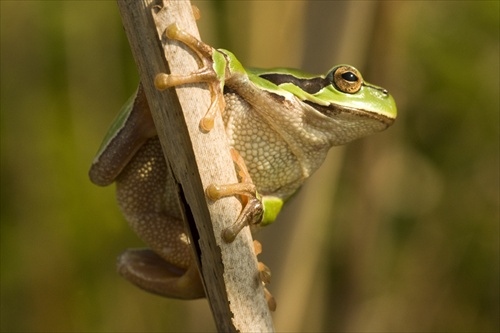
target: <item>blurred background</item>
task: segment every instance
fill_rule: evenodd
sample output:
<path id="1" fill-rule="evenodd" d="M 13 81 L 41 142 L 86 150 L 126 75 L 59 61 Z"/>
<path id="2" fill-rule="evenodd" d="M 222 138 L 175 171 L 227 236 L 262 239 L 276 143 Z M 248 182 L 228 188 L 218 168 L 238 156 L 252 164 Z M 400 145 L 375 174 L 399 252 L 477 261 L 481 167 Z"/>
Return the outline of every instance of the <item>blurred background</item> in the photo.
<path id="1" fill-rule="evenodd" d="M 499 330 L 499 113 L 499 1 L 401 1 L 387 2 L 297 1 L 192 1 L 201 9 L 200 32 L 207 44 L 232 50 L 244 65 L 258 67 L 297 67 L 311 73 L 323 73 L 340 62 L 355 65 L 367 81 L 387 88 L 396 99 L 399 112 L 396 124 L 385 132 L 332 150 L 325 164 L 290 203 L 278 221 L 258 234 L 265 251 L 259 258 L 272 268 L 273 282 L 269 288 L 279 303 L 274 318 L 277 331 L 396 332 L 493 332 Z M 113 187 L 99 188 L 88 181 L 87 171 L 107 128 L 125 100 L 134 91 L 138 78 L 115 1 L 0 1 L 1 17 L 1 316 L 1 332 L 109 332 L 210 331 L 216 329 L 206 300 L 186 302 L 152 296 L 132 286 L 115 272 L 115 257 L 125 248 L 142 246 L 117 209 Z"/>

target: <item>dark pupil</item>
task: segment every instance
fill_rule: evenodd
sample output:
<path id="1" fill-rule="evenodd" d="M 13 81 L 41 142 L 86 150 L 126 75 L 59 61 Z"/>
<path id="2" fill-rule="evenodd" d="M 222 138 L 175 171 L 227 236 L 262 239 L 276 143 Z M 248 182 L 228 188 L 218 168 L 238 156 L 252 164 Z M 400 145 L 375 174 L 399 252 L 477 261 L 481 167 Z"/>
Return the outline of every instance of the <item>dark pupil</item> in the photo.
<path id="1" fill-rule="evenodd" d="M 341 76 L 344 80 L 352 82 L 354 82 L 358 81 L 358 79 L 356 75 L 351 72 L 346 72 L 342 74 L 341 75 Z"/>

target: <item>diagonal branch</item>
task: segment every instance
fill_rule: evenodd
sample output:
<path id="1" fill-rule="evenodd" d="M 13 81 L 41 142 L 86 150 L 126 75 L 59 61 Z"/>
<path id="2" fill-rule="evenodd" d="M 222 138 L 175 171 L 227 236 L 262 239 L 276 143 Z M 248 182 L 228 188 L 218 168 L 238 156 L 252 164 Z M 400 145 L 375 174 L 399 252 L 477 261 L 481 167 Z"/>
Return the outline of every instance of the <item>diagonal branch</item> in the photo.
<path id="1" fill-rule="evenodd" d="M 221 119 L 217 117 L 213 131 L 205 134 L 200 131 L 199 122 L 210 103 L 210 93 L 205 84 L 194 84 L 160 92 L 154 88 L 154 77 L 161 72 L 186 73 L 197 70 L 196 59 L 191 52 L 177 42 L 167 40 L 163 33 L 167 26 L 175 22 L 194 36 L 199 37 L 189 1 L 160 1 L 161 8 L 152 0 L 117 0 L 124 25 L 154 119 L 165 156 L 179 185 L 179 199 L 183 206 L 185 219 L 191 230 L 194 247 L 204 282 L 207 296 L 219 331 L 234 332 L 238 330 L 244 332 L 273 331 L 272 322 L 257 271 L 257 263 L 249 230 L 245 228 L 233 243 L 227 244 L 221 238 L 221 231 L 235 221 L 242 206 L 236 198 L 227 198 L 207 205 L 203 190 L 211 183 L 221 184 L 232 183 L 237 181 Z"/>

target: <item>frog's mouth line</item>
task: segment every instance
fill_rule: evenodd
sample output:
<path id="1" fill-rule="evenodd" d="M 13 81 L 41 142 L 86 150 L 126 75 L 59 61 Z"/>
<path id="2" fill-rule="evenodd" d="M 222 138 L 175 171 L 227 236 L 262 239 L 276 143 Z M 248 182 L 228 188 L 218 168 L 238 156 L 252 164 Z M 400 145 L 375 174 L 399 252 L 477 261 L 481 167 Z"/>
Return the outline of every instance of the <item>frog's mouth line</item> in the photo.
<path id="1" fill-rule="evenodd" d="M 388 127 L 394 123 L 395 119 L 381 114 L 376 114 L 367 110 L 353 108 L 344 106 L 332 105 L 327 106 L 319 105 L 315 103 L 308 101 L 303 102 L 307 104 L 322 114 L 330 118 L 335 118 L 335 116 L 343 115 L 347 113 L 354 116 L 376 120 L 382 123 Z"/>

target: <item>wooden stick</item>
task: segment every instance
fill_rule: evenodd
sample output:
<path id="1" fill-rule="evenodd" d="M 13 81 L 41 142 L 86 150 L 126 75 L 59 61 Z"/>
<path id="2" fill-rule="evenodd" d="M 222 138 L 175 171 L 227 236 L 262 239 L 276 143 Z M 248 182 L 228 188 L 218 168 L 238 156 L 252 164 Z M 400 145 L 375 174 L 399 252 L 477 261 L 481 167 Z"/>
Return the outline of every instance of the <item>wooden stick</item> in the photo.
<path id="1" fill-rule="evenodd" d="M 186 221 L 191 229 L 193 248 L 196 252 L 206 291 L 218 330 L 225 332 L 268 332 L 273 331 L 273 325 L 258 275 L 257 263 L 249 230 L 245 228 L 233 243 L 227 244 L 221 238 L 221 231 L 235 221 L 242 207 L 237 198 L 227 198 L 208 204 L 203 191 L 210 183 L 221 184 L 238 182 L 236 176 L 221 118 L 217 117 L 213 131 L 204 134 L 199 127 L 199 121 L 210 105 L 210 94 L 206 84 L 192 84 L 161 92 L 154 87 L 154 77 L 161 72 L 186 73 L 194 72 L 198 67 L 195 56 L 184 45 L 167 39 L 164 34 L 165 28 L 173 22 L 199 39 L 199 35 L 189 1 L 172 1 L 134 0 L 117 0 L 124 25 L 159 135 L 166 158 L 179 185 L 179 199 L 184 209 Z"/>

